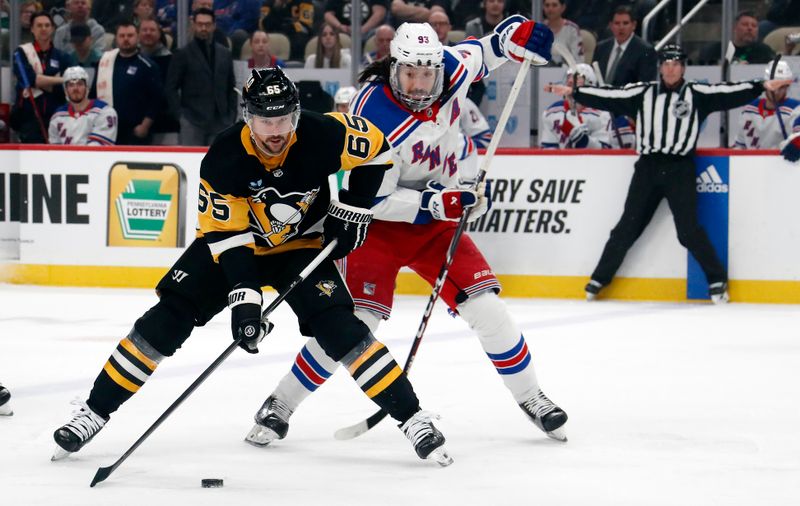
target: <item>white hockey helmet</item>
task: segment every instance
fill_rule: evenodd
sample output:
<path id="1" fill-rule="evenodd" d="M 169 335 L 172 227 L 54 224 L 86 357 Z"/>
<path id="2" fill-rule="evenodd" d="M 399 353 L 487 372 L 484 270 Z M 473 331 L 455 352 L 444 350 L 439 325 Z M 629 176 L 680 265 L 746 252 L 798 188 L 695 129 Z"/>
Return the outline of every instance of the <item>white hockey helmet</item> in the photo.
<path id="1" fill-rule="evenodd" d="M 793 79 L 794 77 L 791 68 L 787 62 L 783 60 L 779 60 L 775 70 L 774 79 L 782 80 L 787 79 Z M 766 66 L 764 71 L 765 79 L 773 79 L 771 75 L 774 61 L 770 61 Z"/>
<path id="2" fill-rule="evenodd" d="M 89 78 L 87 73 L 83 67 L 79 66 L 73 66 L 66 69 L 63 73 L 63 85 L 65 89 L 68 82 L 79 80 L 83 80 L 88 87 L 89 82 Z"/>
<path id="3" fill-rule="evenodd" d="M 593 69 L 589 64 L 583 63 L 578 63 L 575 68 L 578 74 L 584 77 L 585 84 L 593 86 L 597 85 L 597 79 Z M 567 72 L 567 76 L 573 75 L 574 72 L 572 68 L 568 68 Z"/>
<path id="4" fill-rule="evenodd" d="M 420 111 L 430 106 L 442 94 L 444 75 L 444 49 L 436 33 L 428 23 L 403 23 L 397 30 L 395 36 L 390 44 L 391 65 L 390 70 L 390 85 L 396 98 L 413 111 Z M 400 73 L 405 68 L 423 68 L 433 72 L 432 83 L 429 90 L 403 90 L 400 81 Z"/>
<path id="5" fill-rule="evenodd" d="M 334 105 L 345 104 L 349 104 L 357 92 L 356 88 L 349 86 L 341 87 L 336 91 L 334 98 Z"/>

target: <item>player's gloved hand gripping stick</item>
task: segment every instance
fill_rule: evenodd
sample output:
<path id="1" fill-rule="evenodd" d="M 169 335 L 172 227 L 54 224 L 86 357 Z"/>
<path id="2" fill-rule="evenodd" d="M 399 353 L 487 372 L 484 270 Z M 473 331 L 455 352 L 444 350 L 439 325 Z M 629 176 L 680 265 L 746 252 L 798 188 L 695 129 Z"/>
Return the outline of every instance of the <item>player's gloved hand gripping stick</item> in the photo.
<path id="1" fill-rule="evenodd" d="M 128 450 L 111 466 L 99 468 L 96 473 L 90 485 L 92 487 L 103 481 L 127 459 L 178 407 L 192 394 L 241 343 L 243 335 L 231 343 L 225 350 L 162 414 Z M 267 328 L 271 329 L 272 324 L 268 322 L 267 318 L 288 295 L 300 283 L 329 256 L 338 244 L 338 239 L 334 239 L 321 251 L 263 311 L 261 316 L 261 320 Z"/>
<path id="2" fill-rule="evenodd" d="M 470 218 L 474 206 L 464 208 L 454 235 L 448 248 L 445 261 L 436 280 L 414 340 L 402 372 L 408 374 L 416 355 L 433 309 L 445 280 L 460 239 Z M 487 171 L 496 151 L 512 109 L 531 64 L 542 64 L 542 57 L 532 58 L 527 53 L 519 51 L 526 56 L 521 65 L 503 110 L 498 121 L 495 132 L 484 156 L 474 184 L 474 189 L 480 188 L 484 181 Z M 386 417 L 387 413 L 381 410 L 364 420 L 354 425 L 340 429 L 334 435 L 335 439 L 345 440 L 354 438 L 368 431 Z M 546 54 L 549 58 L 549 46 Z"/>

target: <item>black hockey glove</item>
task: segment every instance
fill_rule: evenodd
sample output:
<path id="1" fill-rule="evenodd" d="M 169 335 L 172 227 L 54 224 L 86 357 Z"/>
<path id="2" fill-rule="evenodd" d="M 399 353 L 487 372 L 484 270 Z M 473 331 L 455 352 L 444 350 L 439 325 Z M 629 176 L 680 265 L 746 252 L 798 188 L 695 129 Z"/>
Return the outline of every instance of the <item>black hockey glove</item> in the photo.
<path id="1" fill-rule="evenodd" d="M 323 236 L 323 247 L 334 239 L 338 239 L 338 243 L 329 257 L 334 260 L 342 258 L 363 244 L 367 235 L 367 228 L 372 219 L 373 214 L 370 209 L 348 205 L 337 201 L 331 201 L 324 223 Z"/>
<path id="2" fill-rule="evenodd" d="M 265 336 L 270 333 L 274 325 L 268 321 L 262 321 L 261 314 L 262 295 L 259 287 L 240 283 L 235 286 L 228 296 L 228 305 L 232 313 L 231 321 L 233 339 L 240 339 L 239 347 L 252 354 L 258 353 L 258 345 Z"/>

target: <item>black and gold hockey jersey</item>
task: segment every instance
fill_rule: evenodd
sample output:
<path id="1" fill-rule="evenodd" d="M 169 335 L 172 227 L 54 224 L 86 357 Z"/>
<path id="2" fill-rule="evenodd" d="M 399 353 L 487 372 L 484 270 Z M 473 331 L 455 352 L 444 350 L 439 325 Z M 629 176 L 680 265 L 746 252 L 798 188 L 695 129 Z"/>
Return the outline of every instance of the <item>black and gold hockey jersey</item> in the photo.
<path id="1" fill-rule="evenodd" d="M 257 256 L 299 248 L 320 248 L 322 225 L 330 199 L 328 176 L 340 170 L 354 170 L 353 176 L 364 171 L 379 171 L 381 176 L 392 164 L 390 147 L 379 129 L 361 117 L 339 113 L 319 114 L 302 110 L 298 125 L 285 151 L 279 156 L 267 157 L 252 143 L 249 127 L 242 121 L 222 132 L 213 143 L 201 164 L 199 198 L 199 233 L 204 236 L 215 259 L 225 251 L 242 246 L 254 249 Z"/>

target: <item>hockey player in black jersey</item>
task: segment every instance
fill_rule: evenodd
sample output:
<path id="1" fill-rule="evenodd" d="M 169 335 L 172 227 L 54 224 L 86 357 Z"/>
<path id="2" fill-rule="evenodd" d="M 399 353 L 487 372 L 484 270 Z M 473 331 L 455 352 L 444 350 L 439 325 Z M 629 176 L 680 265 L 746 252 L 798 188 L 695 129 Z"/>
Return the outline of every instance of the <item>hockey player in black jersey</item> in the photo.
<path id="1" fill-rule="evenodd" d="M 375 339 L 366 325 L 354 316 L 353 301 L 333 262 L 362 244 L 373 212 L 369 211 L 386 170 L 392 166 L 390 148 L 381 131 L 361 117 L 339 113 L 319 114 L 301 110 L 296 86 L 279 69 L 256 69 L 243 88 L 243 120 L 222 132 L 215 140 L 200 165 L 199 216 L 200 234 L 155 288 L 161 299 L 137 321 L 104 365 L 85 403 L 81 401 L 71 420 L 55 431 L 56 459 L 81 449 L 108 421 L 111 415 L 139 389 L 163 359 L 172 355 L 190 335 L 194 327 L 204 325 L 227 305 L 231 308 L 233 336 L 248 353 L 258 353 L 257 345 L 271 329 L 271 324 L 261 321 L 262 286 L 268 285 L 282 291 L 330 240 L 339 239 L 331 255 L 285 298 L 297 316 L 303 335 L 315 336 L 328 355 L 345 365 L 364 392 L 381 408 L 395 418 L 421 458 L 432 458 L 443 466 L 453 462 L 444 449 L 444 438 L 421 409 L 411 384 L 385 346 Z M 341 192 L 338 201 L 331 201 L 327 177 L 341 169 L 350 171 L 350 190 Z"/>

